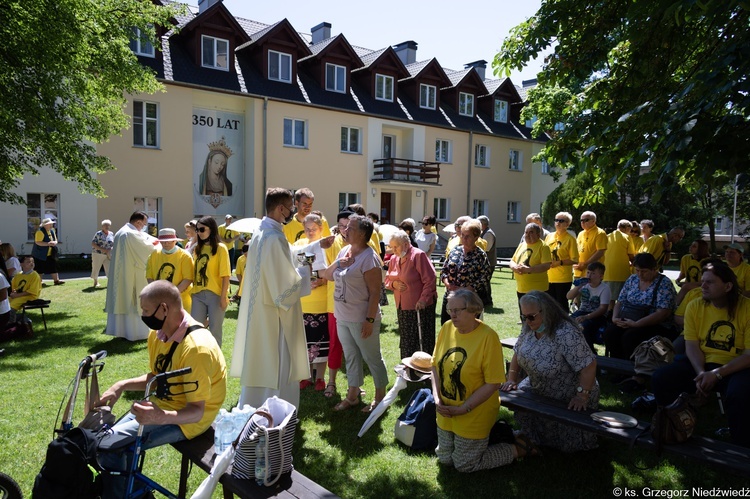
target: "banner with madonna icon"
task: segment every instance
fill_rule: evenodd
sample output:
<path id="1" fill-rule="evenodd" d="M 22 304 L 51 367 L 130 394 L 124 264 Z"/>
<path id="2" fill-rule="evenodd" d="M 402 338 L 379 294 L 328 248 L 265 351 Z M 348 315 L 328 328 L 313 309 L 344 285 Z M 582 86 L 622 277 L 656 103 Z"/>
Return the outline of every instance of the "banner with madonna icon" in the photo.
<path id="1" fill-rule="evenodd" d="M 244 211 L 244 115 L 215 110 L 194 108 L 192 117 L 193 133 L 193 194 L 195 215 L 223 215 L 228 214 L 241 215 Z"/>

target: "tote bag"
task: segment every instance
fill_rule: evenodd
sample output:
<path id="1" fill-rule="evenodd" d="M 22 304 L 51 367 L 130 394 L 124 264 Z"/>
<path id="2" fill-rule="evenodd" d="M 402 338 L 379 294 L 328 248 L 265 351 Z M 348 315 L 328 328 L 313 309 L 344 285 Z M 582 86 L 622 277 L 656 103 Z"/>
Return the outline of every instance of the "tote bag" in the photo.
<path id="1" fill-rule="evenodd" d="M 275 396 L 267 399 L 264 403 L 249 419 L 236 442 L 236 452 L 232 472 L 233 477 L 241 479 L 256 479 L 255 473 L 256 447 L 261 434 L 265 435 L 266 476 L 262 477 L 266 486 L 274 484 L 283 473 L 289 473 L 292 469 L 292 450 L 296 428 L 298 424 L 297 408 L 292 404 Z"/>

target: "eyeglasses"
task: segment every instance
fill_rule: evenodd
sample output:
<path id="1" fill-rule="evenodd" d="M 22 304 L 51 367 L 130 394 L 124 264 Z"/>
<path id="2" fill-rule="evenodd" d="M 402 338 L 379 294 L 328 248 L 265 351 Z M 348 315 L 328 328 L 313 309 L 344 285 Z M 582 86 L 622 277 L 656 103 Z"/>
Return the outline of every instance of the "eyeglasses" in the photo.
<path id="1" fill-rule="evenodd" d="M 448 308 L 446 310 L 449 315 L 456 315 L 460 312 L 466 310 L 466 307 L 462 307 L 464 308 L 452 308 L 454 309 Z"/>
<path id="2" fill-rule="evenodd" d="M 198 233 L 202 233 L 210 231 L 210 229 L 206 227 L 197 227 L 196 230 Z"/>
<path id="3" fill-rule="evenodd" d="M 580 222 L 583 223 L 587 223 L 592 219 L 587 218 L 585 219 L 581 219 Z"/>
<path id="4" fill-rule="evenodd" d="M 557 223 L 565 223 L 568 221 L 565 219 L 555 219 L 554 222 Z"/>
<path id="5" fill-rule="evenodd" d="M 530 314 L 526 315 L 522 314 L 520 315 L 520 319 L 522 322 L 527 321 L 534 321 L 540 314 L 541 313 L 537 313 L 535 314 Z"/>

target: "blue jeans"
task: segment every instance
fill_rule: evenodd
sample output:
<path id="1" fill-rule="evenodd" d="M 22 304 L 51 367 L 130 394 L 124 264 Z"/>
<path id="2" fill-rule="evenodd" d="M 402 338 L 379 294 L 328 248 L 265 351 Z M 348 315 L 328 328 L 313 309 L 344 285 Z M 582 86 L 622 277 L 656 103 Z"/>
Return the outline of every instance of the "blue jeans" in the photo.
<path id="1" fill-rule="evenodd" d="M 112 429 L 111 433 L 102 438 L 99 444 L 98 458 L 101 465 L 105 470 L 125 471 L 129 469 L 132 456 L 132 445 L 137 435 L 139 425 L 132 413 L 127 413 Z M 167 444 L 187 440 L 178 425 L 149 425 L 144 427 L 142 438 L 142 449 L 145 450 Z M 111 475 L 105 471 L 102 475 L 103 481 L 103 497 L 110 499 L 120 499 L 125 497 L 127 486 L 127 475 Z M 142 484 L 135 483 L 134 490 L 140 488 Z"/>

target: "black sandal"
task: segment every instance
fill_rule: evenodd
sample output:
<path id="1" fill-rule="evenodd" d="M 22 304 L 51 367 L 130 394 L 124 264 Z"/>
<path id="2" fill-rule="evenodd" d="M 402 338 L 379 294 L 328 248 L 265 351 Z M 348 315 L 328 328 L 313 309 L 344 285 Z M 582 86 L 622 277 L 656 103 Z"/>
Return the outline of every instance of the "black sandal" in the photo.
<path id="1" fill-rule="evenodd" d="M 514 444 L 516 446 L 518 455 L 517 459 L 521 459 L 525 457 L 530 457 L 541 456 L 542 454 L 541 450 L 526 436 L 522 434 L 516 434 Z"/>

